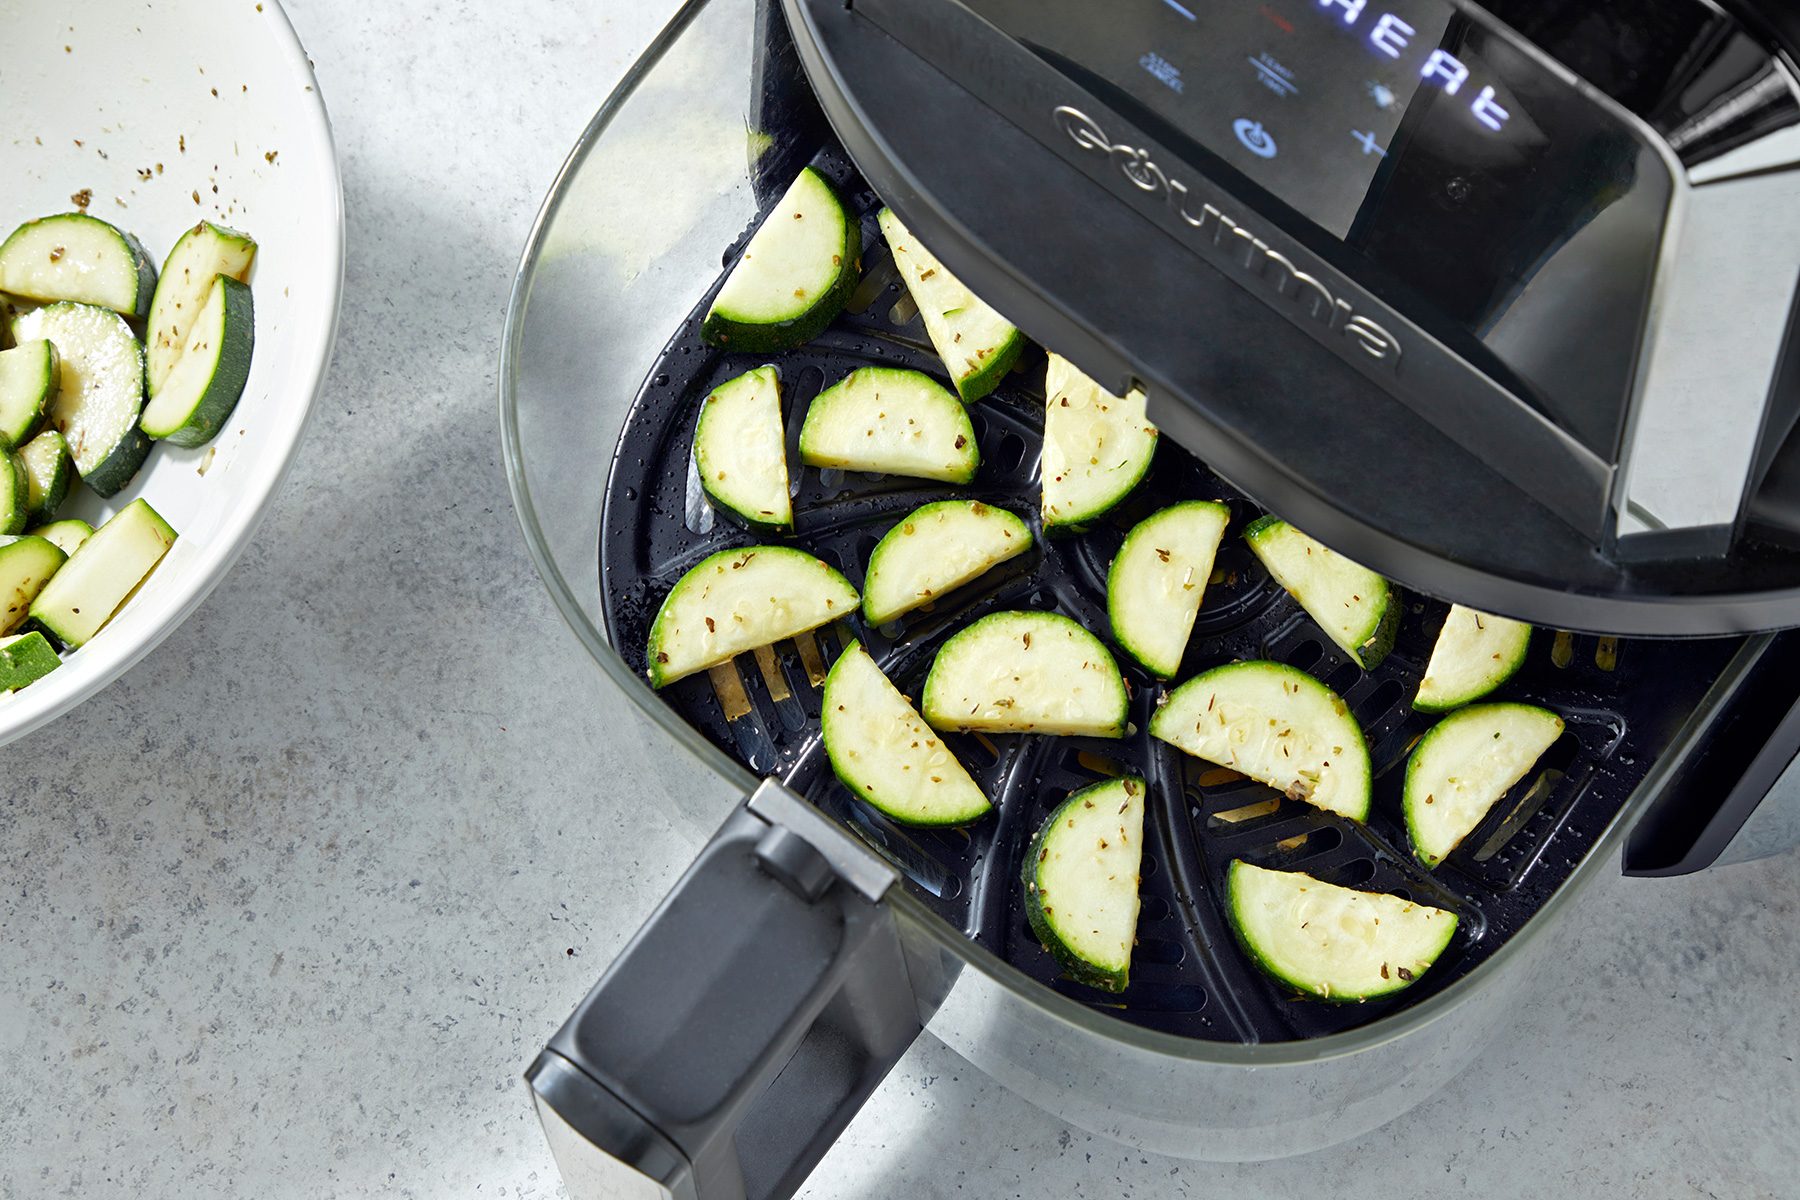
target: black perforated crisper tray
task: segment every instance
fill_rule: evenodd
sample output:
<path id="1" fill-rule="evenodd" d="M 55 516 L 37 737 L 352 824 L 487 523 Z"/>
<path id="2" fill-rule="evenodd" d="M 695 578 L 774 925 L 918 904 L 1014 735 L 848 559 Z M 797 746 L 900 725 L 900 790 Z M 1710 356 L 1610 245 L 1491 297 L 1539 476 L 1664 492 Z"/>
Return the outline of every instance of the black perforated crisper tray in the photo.
<path id="1" fill-rule="evenodd" d="M 1568 729 L 1534 771 L 1436 873 L 1411 859 L 1398 804 L 1406 751 L 1433 720 L 1408 707 L 1446 606 L 1410 596 L 1396 649 L 1376 670 L 1364 672 L 1333 646 L 1248 554 L 1238 533 L 1260 510 L 1166 438 L 1144 483 L 1112 519 L 1082 536 L 1041 538 L 1036 550 L 889 628 L 866 628 L 857 617 L 730 665 L 725 676 L 693 675 L 660 693 L 691 724 L 757 774 L 778 776 L 897 865 L 920 897 L 966 934 L 1044 984 L 1136 1024 L 1197 1038 L 1245 1042 L 1292 1040 L 1360 1026 L 1439 989 L 1471 969 L 1528 920 L 1590 849 L 1731 654 L 1733 642 L 1631 642 L 1539 633 L 1524 669 L 1501 693 L 1559 711 Z M 1157 507 L 1186 498 L 1226 499 L 1234 515 L 1179 678 L 1234 658 L 1275 658 L 1311 672 L 1344 697 L 1366 730 L 1376 776 L 1373 814 L 1365 827 L 1320 811 L 1150 740 L 1144 729 L 1162 686 L 1118 656 L 1133 693 L 1134 733 L 1122 741 L 1037 736 L 949 737 L 947 741 L 996 802 L 996 812 L 965 830 L 913 830 L 893 823 L 857 799 L 832 776 L 817 734 L 822 671 L 849 638 L 861 638 L 902 691 L 916 697 L 933 655 L 947 636 L 986 612 L 1013 607 L 1058 610 L 1105 635 L 1104 575 L 1127 527 Z M 673 336 L 631 409 L 609 474 L 599 561 L 607 632 L 625 659 L 641 670 L 649 625 L 664 595 L 684 571 L 709 553 L 758 540 L 709 509 L 691 472 L 691 438 L 700 402 L 719 383 L 766 360 L 706 347 L 697 334 L 704 303 Z M 1258 974 L 1232 940 L 1221 903 L 1225 867 L 1235 857 L 1448 907 L 1463 919 L 1452 946 L 1418 984 L 1389 1000 L 1341 1006 L 1296 998 Z M 1069 791 L 1120 769 L 1141 772 L 1151 784 L 1140 920 L 1129 989 L 1117 997 L 1064 980 L 1027 928 L 1019 862 L 1034 828 Z M 859 587 L 868 553 L 891 524 L 920 504 L 951 496 L 979 498 L 1036 521 L 1043 357 L 1030 355 L 997 393 L 972 408 L 982 467 L 970 488 L 794 468 L 795 544 L 836 565 Z M 898 364 L 944 376 L 874 227 L 878 201 L 837 157 L 818 160 L 863 217 L 865 277 L 848 313 L 810 346 L 778 357 L 791 458 L 808 402 L 821 388 L 862 364 Z"/>

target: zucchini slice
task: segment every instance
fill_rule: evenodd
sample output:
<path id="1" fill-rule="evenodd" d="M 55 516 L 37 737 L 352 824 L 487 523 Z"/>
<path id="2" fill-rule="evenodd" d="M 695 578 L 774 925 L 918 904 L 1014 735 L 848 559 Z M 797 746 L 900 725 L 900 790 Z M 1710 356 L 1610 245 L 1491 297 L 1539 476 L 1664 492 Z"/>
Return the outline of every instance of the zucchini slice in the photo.
<path id="1" fill-rule="evenodd" d="M 1459 921 L 1455 913 L 1380 893 L 1364 892 L 1321 881 L 1302 872 L 1270 870 L 1237 859 L 1229 866 L 1227 907 L 1234 932 L 1247 954 L 1269 975 L 1307 995 L 1328 1001 L 1349 1002 L 1371 999 L 1404 989 L 1430 968 L 1450 942 Z"/>
<path id="2" fill-rule="evenodd" d="M 1314 806 L 1360 822 L 1367 819 L 1371 794 L 1371 768 L 1363 733 L 1343 700 L 1318 680 L 1296 668 L 1274 661 L 1255 660 L 1232 663 L 1204 672 L 1172 691 L 1151 720 L 1151 735 L 1193 756 L 1234 770 Z"/>
<path id="3" fill-rule="evenodd" d="M 924 373 L 900 368 L 865 367 L 855 370 L 811 401 L 798 443 L 805 465 L 865 471 L 963 484 L 972 481 L 979 466 L 979 452 L 969 414 L 957 398 Z"/>
<path id="4" fill-rule="evenodd" d="M 60 379 L 60 366 L 55 348 L 48 340 L 37 339 L 0 352 L 0 449 L 15 448 L 27 441 L 38 427 L 56 395 Z"/>
<path id="5" fill-rule="evenodd" d="M 1463 708 L 1440 721 L 1418 743 L 1407 762 L 1402 807 L 1416 858 L 1427 867 L 1435 867 L 1461 843 L 1560 737 L 1565 726 L 1561 717 L 1547 709 L 1520 703 L 1490 703 Z"/>
<path id="6" fill-rule="evenodd" d="M 203 221 L 182 234 L 164 262 L 149 311 L 146 341 L 146 370 L 147 394 L 154 399 L 188 346 L 193 319 L 204 307 L 216 277 L 221 275 L 246 284 L 258 245 L 247 235 Z"/>
<path id="7" fill-rule="evenodd" d="M 1378 574 L 1342 556 L 1277 517 L 1266 516 L 1252 522 L 1243 532 L 1249 547 L 1279 585 L 1289 593 L 1338 646 L 1347 652 L 1364 669 L 1374 668 L 1390 651 L 1394 642 L 1402 605 L 1392 586 Z"/>
<path id="8" fill-rule="evenodd" d="M 757 530 L 780 531 L 792 529 L 793 521 L 778 374 L 773 366 L 762 366 L 724 382 L 703 401 L 694 436 L 695 466 L 705 492 L 712 502 Z"/>
<path id="9" fill-rule="evenodd" d="M 41 433 L 17 451 L 17 457 L 24 470 L 27 494 L 26 507 L 27 523 L 34 526 L 50 521 L 66 497 L 75 473 L 66 442 L 61 433 L 53 428 Z"/>
<path id="10" fill-rule="evenodd" d="M 140 498 L 123 507 L 86 539 L 30 604 L 30 621 L 60 645 L 73 649 L 84 645 L 96 635 L 157 566 L 177 538 L 177 534 L 146 501 Z"/>
<path id="11" fill-rule="evenodd" d="M 21 315 L 14 324 L 20 338 L 49 338 L 59 350 L 61 372 L 58 395 L 49 410 L 49 422 L 64 435 L 77 470 L 88 485 L 104 498 L 115 494 L 131 480 L 149 452 L 150 442 L 138 425 L 143 402 L 143 350 L 121 316 L 104 308 L 78 303 L 57 303 Z"/>
<path id="12" fill-rule="evenodd" d="M 822 704 L 822 740 L 835 774 L 844 784 L 885 815 L 906 824 L 920 826 L 952 826 L 970 823 L 990 811 L 991 802 L 957 759 L 859 644 L 852 642 L 842 653 L 826 678 Z"/>
<path id="13" fill-rule="evenodd" d="M 1107 574 L 1108 615 L 1115 640 L 1153 675 L 1167 679 L 1178 673 L 1230 515 L 1229 508 L 1221 502 L 1191 501 L 1166 507 L 1141 521 L 1127 535 Z"/>
<path id="14" fill-rule="evenodd" d="M 1440 631 L 1412 707 L 1421 712 L 1447 712 L 1491 693 L 1518 672 L 1525 660 L 1533 628 L 1527 623 L 1482 613 L 1460 605 L 1453 605 Z"/>
<path id="15" fill-rule="evenodd" d="M 42 538 L 51 542 L 67 555 L 71 554 L 94 533 L 93 527 L 84 520 L 70 518 L 49 523 L 27 531 L 29 536 Z"/>
<path id="16" fill-rule="evenodd" d="M 137 319 L 147 314 L 156 281 L 156 271 L 142 245 L 128 233 L 86 213 L 72 212 L 41 218 L 18 226 L 0 247 L 0 291 L 39 302 L 66 301 L 94 305 Z"/>
<path id="17" fill-rule="evenodd" d="M 1041 612 L 1000 612 L 982 618 L 955 634 L 938 651 L 923 690 L 923 714 L 932 727 L 948 731 L 1021 732 L 1113 738 L 1124 737 L 1128 719 L 1128 692 L 1115 661 L 1100 640 L 1074 620 L 1060 614 Z"/>
<path id="18" fill-rule="evenodd" d="M 947 500 L 922 505 L 888 531 L 874 549 L 867 564 L 862 601 L 864 617 L 871 625 L 882 625 L 976 579 L 996 565 L 1028 551 L 1034 542 L 1028 525 L 1015 514 L 977 501 Z"/>
<path id="19" fill-rule="evenodd" d="M 155 396 L 142 411 L 141 428 L 149 437 L 185 447 L 198 447 L 215 437 L 240 400 L 249 374 L 254 342 L 254 309 L 250 287 L 223 273 L 215 277 L 191 326 L 186 345 Z"/>
<path id="20" fill-rule="evenodd" d="M 1077 533 L 1123 500 L 1149 471 L 1159 433 L 1146 417 L 1144 394 L 1135 390 L 1125 398 L 1113 396 L 1059 355 L 1050 354 L 1046 371 L 1046 409 L 1042 458 L 1042 517 L 1046 529 L 1066 528 Z"/>
<path id="21" fill-rule="evenodd" d="M 23 533 L 28 523 L 30 509 L 29 500 L 29 474 L 23 461 L 16 453 L 0 450 L 0 535 L 14 535 Z"/>
<path id="22" fill-rule="evenodd" d="M 915 239 L 891 210 L 882 209 L 877 221 L 892 253 L 900 275 L 923 320 L 926 331 L 964 403 L 973 403 L 993 392 L 1016 363 L 1027 341 L 1020 331 L 958 281 L 928 249 Z"/>
<path id="23" fill-rule="evenodd" d="M 740 653 L 802 633 L 848 615 L 860 603 L 857 592 L 835 568 L 798 549 L 775 546 L 757 546 L 718 552 L 702 560 L 680 578 L 663 603 L 649 633 L 647 652 L 649 681 L 658 689 L 686 676 L 728 661 Z"/>
<path id="24" fill-rule="evenodd" d="M 1140 777 L 1119 777 L 1077 790 L 1047 818 L 1029 847 L 1023 870 L 1028 923 L 1045 948 L 1057 959 L 1068 976 L 1084 984 L 1116 993 L 1126 990 L 1140 907 L 1139 895 L 1146 785 Z"/>
<path id="25" fill-rule="evenodd" d="M 714 300 L 702 326 L 701 336 L 713 345 L 746 352 L 767 353 L 798 347 L 818 335 L 840 313 L 860 275 L 861 228 L 824 176 L 808 166 L 799 175 L 754 234 Z"/>
<path id="26" fill-rule="evenodd" d="M 0 610 L 0 634 L 11 633 L 26 620 L 32 602 L 68 558 L 64 551 L 47 539 L 36 536 L 0 537 L 0 601 L 5 605 Z"/>
<path id="27" fill-rule="evenodd" d="M 0 693 L 12 692 L 29 685 L 59 667 L 61 661 L 55 650 L 41 633 L 34 631 L 30 633 L 0 638 Z"/>

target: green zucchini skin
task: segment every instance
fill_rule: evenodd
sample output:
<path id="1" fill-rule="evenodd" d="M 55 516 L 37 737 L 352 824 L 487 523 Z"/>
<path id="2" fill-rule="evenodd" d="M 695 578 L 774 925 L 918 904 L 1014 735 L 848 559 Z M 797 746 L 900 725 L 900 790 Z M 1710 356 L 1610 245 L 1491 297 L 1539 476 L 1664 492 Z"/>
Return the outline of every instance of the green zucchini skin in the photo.
<path id="1" fill-rule="evenodd" d="M 720 311 L 717 299 L 704 318 L 700 331 L 703 341 L 723 349 L 756 354 L 768 354 L 793 349 L 807 343 L 824 331 L 845 307 L 861 276 L 862 229 L 830 181 L 810 166 L 800 173 L 825 190 L 843 223 L 842 243 L 836 251 L 837 274 L 806 310 L 780 321 L 745 320 Z M 793 188 L 767 216 L 745 251 L 754 250 L 756 238 L 770 222 L 787 210 L 794 193 Z M 741 259 L 731 274 L 746 266 Z"/>
<path id="2" fill-rule="evenodd" d="M 217 345 L 191 345 L 164 381 L 157 397 L 144 409 L 140 427 L 147 436 L 189 449 L 211 442 L 234 411 L 248 379 L 254 347 L 254 304 L 250 287 L 227 275 L 219 274 L 213 282 L 207 305 L 218 303 L 223 311 L 216 327 Z M 197 352 L 213 354 L 203 382 L 189 374 L 199 375 L 200 366 L 189 366 L 189 357 Z M 181 394 L 185 387 L 193 390 L 187 395 Z"/>
<path id="3" fill-rule="evenodd" d="M 61 666 L 61 661 L 55 650 L 41 633 L 33 632 L 6 639 L 5 644 L 0 644 L 0 693 L 17 690 L 30 685 Z"/>
<path id="4" fill-rule="evenodd" d="M 1069 943 L 1055 925 L 1054 914 L 1057 897 L 1043 886 L 1049 859 L 1057 835 L 1083 836 L 1087 830 L 1068 826 L 1071 816 L 1092 811 L 1114 816 L 1125 815 L 1127 806 L 1135 805 L 1138 836 L 1136 859 L 1141 865 L 1143 808 L 1148 786 L 1141 777 L 1129 776 L 1102 781 L 1074 792 L 1046 818 L 1029 845 L 1022 868 L 1027 921 L 1042 945 L 1053 955 L 1067 976 L 1082 984 L 1113 993 L 1123 992 L 1129 984 L 1130 949 L 1127 945 L 1125 963 L 1115 966 L 1090 960 Z M 1134 915 L 1141 878 L 1135 867 L 1128 885 L 1132 894 Z"/>

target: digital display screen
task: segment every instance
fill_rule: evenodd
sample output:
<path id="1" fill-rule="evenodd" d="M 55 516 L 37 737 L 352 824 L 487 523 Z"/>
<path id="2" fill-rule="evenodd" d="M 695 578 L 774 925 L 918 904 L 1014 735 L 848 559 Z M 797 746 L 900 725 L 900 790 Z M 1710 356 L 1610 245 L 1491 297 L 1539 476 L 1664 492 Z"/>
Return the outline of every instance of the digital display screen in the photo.
<path id="1" fill-rule="evenodd" d="M 965 0 L 965 5 L 1178 151 L 1192 145 L 1198 166 L 1401 312 L 1505 382 L 1563 428 L 1604 456 L 1616 448 L 1672 186 L 1667 166 L 1636 131 L 1580 94 L 1491 26 L 1445 0 Z"/>

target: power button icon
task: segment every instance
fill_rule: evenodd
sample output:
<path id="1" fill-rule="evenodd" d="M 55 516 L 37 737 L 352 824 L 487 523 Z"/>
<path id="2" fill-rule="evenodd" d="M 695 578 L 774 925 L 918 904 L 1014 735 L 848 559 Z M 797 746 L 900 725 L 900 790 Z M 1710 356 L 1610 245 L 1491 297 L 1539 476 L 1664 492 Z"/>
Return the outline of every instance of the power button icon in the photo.
<path id="1" fill-rule="evenodd" d="M 1247 118 L 1241 118 L 1234 122 L 1234 130 L 1241 143 L 1255 155 L 1266 159 L 1275 157 L 1279 151 L 1276 142 L 1261 123 Z"/>

